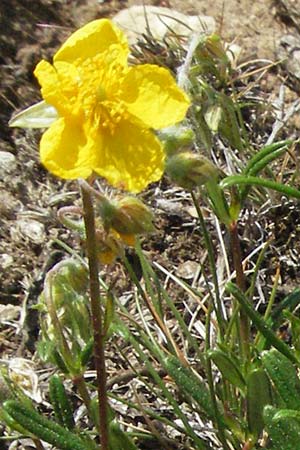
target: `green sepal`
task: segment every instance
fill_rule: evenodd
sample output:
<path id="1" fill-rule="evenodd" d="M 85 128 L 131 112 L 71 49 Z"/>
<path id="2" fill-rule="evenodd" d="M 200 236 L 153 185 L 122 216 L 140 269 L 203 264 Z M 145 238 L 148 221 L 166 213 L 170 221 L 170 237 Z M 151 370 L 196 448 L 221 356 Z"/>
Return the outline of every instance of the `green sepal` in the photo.
<path id="1" fill-rule="evenodd" d="M 289 409 L 294 409 L 300 411 L 300 382 L 295 368 L 291 361 L 285 356 L 275 349 L 271 349 L 271 350 L 263 352 L 261 357 L 262 363 L 270 378 L 280 399 L 280 406 Z"/>
<path id="2" fill-rule="evenodd" d="M 264 427 L 263 412 L 265 406 L 271 404 L 272 400 L 271 393 L 271 387 L 269 379 L 265 371 L 261 368 L 256 368 L 250 372 L 247 378 L 247 415 L 248 427 L 251 434 L 257 439 L 260 435 Z"/>
<path id="3" fill-rule="evenodd" d="M 33 409 L 27 407 L 20 403 L 13 400 L 8 400 L 3 405 L 3 411 L 9 415 L 15 422 L 30 434 L 56 447 L 61 450 L 87 450 L 87 445 L 83 440 L 60 425 L 44 417 Z"/>
<path id="4" fill-rule="evenodd" d="M 59 118 L 57 110 L 52 106 L 48 104 L 44 101 L 41 101 L 29 107 L 13 116 L 9 122 L 9 127 L 13 127 L 30 128 L 28 129 L 37 128 L 48 128 L 54 122 Z"/>
<path id="5" fill-rule="evenodd" d="M 121 429 L 118 423 L 114 421 L 113 420 L 110 424 L 109 429 L 109 449 L 112 450 L 138 450 L 138 449 L 129 437 L 127 433 L 126 433 L 122 430 Z"/>
<path id="6" fill-rule="evenodd" d="M 64 385 L 61 378 L 57 375 L 53 375 L 50 379 L 49 384 L 49 394 L 52 406 L 53 406 L 56 418 L 61 425 L 70 430 L 74 429 L 75 425 L 73 414 L 68 396 L 67 396 Z"/>
<path id="7" fill-rule="evenodd" d="M 246 383 L 244 378 L 236 363 L 232 360 L 228 354 L 223 351 L 219 350 L 210 350 L 208 353 L 208 357 L 211 359 L 221 372 L 224 379 L 228 380 L 232 385 L 237 387 L 244 391 Z"/>

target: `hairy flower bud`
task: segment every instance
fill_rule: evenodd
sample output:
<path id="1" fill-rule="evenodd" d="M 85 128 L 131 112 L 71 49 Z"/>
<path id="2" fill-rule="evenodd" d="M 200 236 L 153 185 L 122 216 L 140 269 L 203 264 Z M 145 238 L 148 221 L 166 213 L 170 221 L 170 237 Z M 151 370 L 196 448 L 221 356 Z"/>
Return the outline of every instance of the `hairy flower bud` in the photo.
<path id="1" fill-rule="evenodd" d="M 146 205 L 138 199 L 134 197 L 128 196 L 118 201 L 115 212 L 111 222 L 112 227 L 121 235 L 130 235 L 143 234 L 149 232 L 151 232 L 155 230 L 153 223 L 153 217 L 152 213 Z"/>
<path id="2" fill-rule="evenodd" d="M 116 201 L 110 201 L 105 198 L 99 202 L 99 210 L 103 225 L 103 227 L 107 234 L 112 230 L 118 233 L 122 241 L 126 244 L 131 246 L 135 244 L 135 235 L 151 232 L 155 230 L 153 223 L 153 215 L 146 205 L 137 198 L 131 196 L 127 196 Z"/>
<path id="3" fill-rule="evenodd" d="M 169 157 L 166 163 L 166 172 L 173 182 L 184 188 L 191 190 L 196 187 L 204 184 L 209 181 L 212 177 L 216 178 L 219 172 L 218 168 L 206 158 L 201 155 L 190 152 L 182 152 Z"/>
<path id="4" fill-rule="evenodd" d="M 194 140 L 195 136 L 193 131 L 189 128 L 182 126 L 173 126 L 166 128 L 159 133 L 159 137 L 163 143 L 166 154 L 170 156 L 176 153 L 180 149 L 186 148 L 192 144 Z"/>

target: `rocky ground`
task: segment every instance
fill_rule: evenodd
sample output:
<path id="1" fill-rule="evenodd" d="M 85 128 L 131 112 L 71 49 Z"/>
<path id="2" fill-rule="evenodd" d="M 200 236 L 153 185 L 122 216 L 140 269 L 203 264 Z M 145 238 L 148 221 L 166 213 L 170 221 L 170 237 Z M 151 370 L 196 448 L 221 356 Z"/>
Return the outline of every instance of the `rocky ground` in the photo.
<path id="1" fill-rule="evenodd" d="M 78 242 L 57 221 L 56 212 L 59 207 L 70 204 L 78 198 L 76 184 L 69 182 L 62 182 L 49 175 L 39 163 L 38 151 L 39 131 L 27 131 L 8 128 L 8 122 L 13 113 L 40 100 L 39 89 L 32 70 L 41 58 L 50 59 L 60 44 L 74 29 L 95 18 L 114 16 L 120 10 L 144 2 L 131 0 L 108 1 L 92 0 L 2 0 L 0 4 L 0 50 L 1 85 L 0 108 L 0 320 L 0 354 L 2 358 L 17 354 L 22 340 L 22 333 L 17 336 L 11 322 L 18 319 L 24 300 L 35 303 L 41 290 L 43 275 L 46 269 L 65 255 L 59 240 L 78 249 Z M 289 57 L 288 62 L 272 68 L 260 81 L 260 95 L 264 96 L 266 102 L 271 102 L 278 98 L 281 86 L 286 85 L 283 107 L 287 109 L 298 98 L 300 82 L 300 34 L 300 1 L 274 0 L 232 0 L 208 2 L 201 0 L 148 1 L 152 5 L 169 7 L 189 15 L 204 14 L 215 19 L 217 31 L 229 42 L 233 41 L 243 49 L 239 60 L 248 61 L 265 60 L 266 63 Z M 144 196 L 156 210 L 158 234 L 145 243 L 145 247 L 158 262 L 182 275 L 200 260 L 199 249 L 201 239 L 186 195 L 180 190 L 171 192 L 175 203 L 168 202 L 168 185 L 163 182 L 158 190 L 150 189 Z M 300 280 L 300 272 L 293 252 L 298 249 L 299 232 L 291 232 L 291 225 L 299 222 L 299 207 L 292 207 L 278 203 L 277 209 L 270 210 L 268 222 L 273 224 L 277 248 L 282 248 L 287 260 L 282 262 L 282 286 L 286 289 Z M 298 136 L 300 127 L 299 118 L 295 113 L 282 132 L 281 137 Z M 262 126 L 262 130 L 256 130 L 257 135 L 266 136 L 267 131 Z"/>

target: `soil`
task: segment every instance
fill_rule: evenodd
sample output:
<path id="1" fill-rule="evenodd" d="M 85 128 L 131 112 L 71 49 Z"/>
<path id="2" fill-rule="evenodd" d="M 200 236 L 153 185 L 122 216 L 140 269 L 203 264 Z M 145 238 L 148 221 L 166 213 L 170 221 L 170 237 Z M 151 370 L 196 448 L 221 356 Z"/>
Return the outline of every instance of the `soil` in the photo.
<path id="1" fill-rule="evenodd" d="M 36 302 L 42 288 L 43 276 L 47 269 L 67 254 L 58 241 L 63 241 L 72 248 L 79 249 L 79 244 L 75 237 L 57 222 L 56 212 L 59 207 L 69 205 L 78 200 L 77 187 L 74 183 L 61 181 L 48 174 L 40 164 L 38 154 L 39 131 L 28 131 L 8 128 L 8 122 L 12 114 L 40 100 L 39 88 L 33 74 L 33 69 L 41 58 L 50 59 L 63 40 L 74 30 L 85 23 L 96 18 L 113 16 L 118 11 L 134 4 L 142 4 L 142 1 L 52 0 L 1 0 L 0 5 L 0 43 L 1 85 L 0 108 L 0 151 L 8 153 L 11 158 L 9 163 L 0 169 L 0 304 L 21 307 L 25 300 L 30 304 Z M 275 61 L 278 57 L 281 37 L 288 34 L 298 37 L 297 16 L 288 12 L 289 2 L 265 0 L 217 0 L 210 2 L 199 0 L 148 1 L 153 5 L 170 7 L 188 14 L 203 14 L 213 16 L 217 22 L 218 32 L 229 42 L 233 41 L 242 48 L 241 61 L 258 60 Z M 153 238 L 145 239 L 143 245 L 155 260 L 170 270 L 184 270 L 187 262 L 192 266 L 192 262 L 201 260 L 201 236 L 196 224 L 188 197 L 182 190 L 172 191 L 172 202 L 168 201 L 170 197 L 168 183 L 162 182 L 158 190 L 153 187 L 143 196 L 155 208 L 158 232 Z M 300 280 L 300 273 L 293 253 L 298 248 L 299 232 L 293 231 L 300 220 L 297 205 L 275 198 L 275 204 L 267 207 L 268 216 L 265 220 L 266 229 L 262 233 L 273 232 L 274 248 L 287 255 L 288 261 L 281 261 L 282 288 L 284 292 Z M 267 101 L 274 101 L 278 96 L 280 86 L 285 82 L 287 106 L 297 98 L 298 84 L 294 74 L 279 66 L 266 74 L 260 82 L 260 87 Z M 0 317 L 0 346 L 1 358 L 16 354 L 22 340 L 19 335 L 15 335 L 10 323 Z M 249 217 L 249 226 L 244 236 L 244 250 L 249 249 L 259 230 L 255 228 L 256 220 Z M 293 117 L 280 137 L 295 136 L 299 131 L 300 126 L 298 117 Z M 270 248 L 268 272 L 273 275 L 278 259 Z M 266 135 L 266 130 L 256 129 L 257 136 Z M 25 352 L 28 356 L 33 349 L 29 347 Z M 260 211 L 261 217 L 266 212 Z"/>

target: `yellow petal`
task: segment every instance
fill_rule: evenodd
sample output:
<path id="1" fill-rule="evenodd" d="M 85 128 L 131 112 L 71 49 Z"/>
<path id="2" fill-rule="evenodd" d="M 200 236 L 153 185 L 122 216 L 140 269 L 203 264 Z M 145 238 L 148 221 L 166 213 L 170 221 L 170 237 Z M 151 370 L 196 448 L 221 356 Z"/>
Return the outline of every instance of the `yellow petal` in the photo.
<path id="1" fill-rule="evenodd" d="M 48 103 L 53 105 L 53 101 L 59 96 L 60 92 L 60 88 L 58 84 L 58 78 L 57 73 L 52 65 L 45 60 L 41 60 L 37 65 L 34 71 L 34 75 L 35 75 L 42 89 L 42 96 Z"/>
<path id="2" fill-rule="evenodd" d="M 63 62 L 58 62 L 53 66 L 45 60 L 41 60 L 35 68 L 34 74 L 37 78 L 41 87 L 42 95 L 45 101 L 56 108 L 60 115 L 65 115 L 69 113 L 75 114 L 74 107 L 75 109 L 78 93 L 78 72 L 76 67 L 71 64 Z"/>
<path id="3" fill-rule="evenodd" d="M 107 50 L 110 46 L 114 45 L 117 48 L 123 63 L 126 64 L 129 50 L 127 41 L 122 31 L 115 26 L 109 19 L 100 19 L 91 22 L 76 31 L 71 35 L 57 52 L 54 57 L 54 61 L 67 61 L 71 63 L 75 63 L 78 60 L 82 61 L 95 56 Z"/>
<path id="4" fill-rule="evenodd" d="M 170 72 L 166 69 L 154 65 L 147 64 L 139 66 L 131 67 L 128 72 L 123 82 L 121 98 L 126 104 L 129 112 L 141 120 L 148 126 L 155 129 L 163 128 L 171 125 L 183 120 L 190 104 L 188 96 L 177 86 L 175 81 Z"/>
<path id="5" fill-rule="evenodd" d="M 110 250 L 106 250 L 108 251 L 99 252 L 98 255 L 99 262 L 104 265 L 108 265 L 113 263 L 115 260 L 117 255 L 112 251 Z"/>
<path id="6" fill-rule="evenodd" d="M 120 234 L 120 237 L 125 244 L 129 246 L 134 247 L 136 243 L 136 239 L 135 235 L 131 234 Z"/>
<path id="7" fill-rule="evenodd" d="M 142 190 L 151 182 L 157 181 L 161 178 L 164 167 L 164 153 L 160 142 L 151 131 L 140 127 L 129 121 L 124 120 L 119 123 L 117 128 L 111 133 L 102 129 L 101 141 L 99 143 L 95 139 L 95 151 L 98 151 L 97 156 L 98 160 L 93 170 L 108 180 L 111 185 L 133 192 L 138 192 Z M 99 151 L 100 146 L 102 146 L 100 153 Z"/>
<path id="8" fill-rule="evenodd" d="M 40 156 L 42 164 L 53 174 L 64 179 L 69 179 L 86 178 L 91 175 L 94 162 L 94 155 L 89 152 L 90 147 L 85 135 L 79 125 L 75 123 L 66 123 L 65 119 L 61 118 L 52 124 L 50 128 L 43 134 L 40 144 Z"/>

